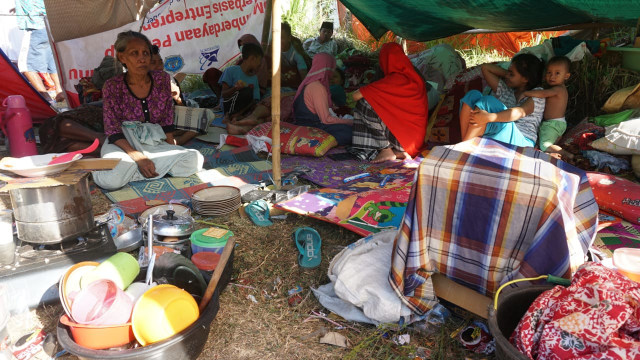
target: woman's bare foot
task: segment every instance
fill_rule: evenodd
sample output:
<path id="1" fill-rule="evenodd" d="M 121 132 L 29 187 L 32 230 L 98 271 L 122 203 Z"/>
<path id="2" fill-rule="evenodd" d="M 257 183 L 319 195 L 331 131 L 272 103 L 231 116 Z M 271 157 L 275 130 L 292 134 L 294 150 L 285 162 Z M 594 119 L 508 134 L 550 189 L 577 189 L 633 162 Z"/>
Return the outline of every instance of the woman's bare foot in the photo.
<path id="1" fill-rule="evenodd" d="M 552 152 L 547 154 L 551 155 L 550 156 L 559 160 L 562 160 L 562 155 L 559 153 Z"/>
<path id="2" fill-rule="evenodd" d="M 407 152 L 403 151 L 401 151 L 393 150 L 394 153 L 396 157 L 396 159 L 405 160 L 410 160 L 413 158 Z"/>
<path id="3" fill-rule="evenodd" d="M 236 118 L 232 120 L 233 124 L 241 126 L 252 125 L 254 126 L 262 122 L 252 114 L 249 115 L 243 118 Z"/>
<path id="4" fill-rule="evenodd" d="M 242 126 L 229 123 L 226 128 L 229 135 L 243 135 L 250 131 L 253 127 L 254 126 Z"/>
<path id="5" fill-rule="evenodd" d="M 387 161 L 395 160 L 396 159 L 396 155 L 392 149 L 390 148 L 386 148 L 381 150 L 378 154 L 371 162 L 372 163 L 381 163 Z"/>

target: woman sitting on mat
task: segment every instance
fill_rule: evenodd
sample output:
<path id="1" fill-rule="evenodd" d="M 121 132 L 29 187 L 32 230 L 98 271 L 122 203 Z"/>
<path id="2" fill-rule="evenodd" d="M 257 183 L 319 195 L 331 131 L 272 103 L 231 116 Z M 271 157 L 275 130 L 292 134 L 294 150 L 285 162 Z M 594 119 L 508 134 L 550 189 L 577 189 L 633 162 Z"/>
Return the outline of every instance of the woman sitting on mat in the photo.
<path id="1" fill-rule="evenodd" d="M 335 137 L 339 145 L 345 145 L 351 143 L 353 119 L 346 117 L 337 117 L 333 111 L 329 85 L 329 81 L 332 76 L 336 66 L 335 58 L 331 55 L 326 53 L 319 53 L 314 56 L 311 68 L 307 75 L 298 88 L 294 100 L 293 107 L 295 122 L 296 125 L 306 126 L 318 128 L 327 132 Z"/>
<path id="2" fill-rule="evenodd" d="M 101 150 L 101 157 L 122 159 L 114 169 L 107 171 L 94 171 L 93 176 L 96 184 L 105 189 L 117 189 L 132 181 L 161 177 L 167 174 L 180 177 L 187 177 L 202 169 L 204 159 L 198 151 L 177 146 L 173 133 L 175 129 L 173 124 L 174 118 L 173 100 L 171 95 L 170 76 L 167 72 L 150 70 L 151 54 L 151 44 L 147 37 L 138 32 L 129 31 L 118 34 L 115 44 L 116 56 L 126 69 L 126 73 L 109 79 L 103 87 L 104 100 L 103 109 L 104 131 L 108 137 Z"/>
<path id="3" fill-rule="evenodd" d="M 371 160 L 375 163 L 398 159 L 410 158 L 418 154 L 423 145 L 428 119 L 428 105 L 427 94 L 424 80 L 416 71 L 398 43 L 385 43 L 380 52 L 380 66 L 384 74 L 383 78 L 359 89 L 353 93 L 353 97 L 357 104 L 354 112 L 353 145 L 351 152 L 363 160 Z"/>
<path id="4" fill-rule="evenodd" d="M 524 97 L 523 93 L 528 90 L 537 89 L 543 89 L 536 87 L 541 83 L 544 63 L 532 54 L 520 54 L 513 58 L 507 71 L 494 64 L 484 64 L 481 68 L 484 77 L 496 96 L 484 96 L 477 90 L 470 91 L 461 99 L 460 116 L 461 135 L 463 142 L 478 136 L 483 136 L 514 145 L 524 147 L 535 147 L 539 127 L 543 117 L 545 106 L 545 98 Z"/>

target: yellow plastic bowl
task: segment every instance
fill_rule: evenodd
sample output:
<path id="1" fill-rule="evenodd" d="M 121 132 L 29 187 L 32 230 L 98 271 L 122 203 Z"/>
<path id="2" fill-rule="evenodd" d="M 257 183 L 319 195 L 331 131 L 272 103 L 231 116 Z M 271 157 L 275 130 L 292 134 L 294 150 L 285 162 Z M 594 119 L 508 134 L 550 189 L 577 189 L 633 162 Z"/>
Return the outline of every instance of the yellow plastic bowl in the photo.
<path id="1" fill-rule="evenodd" d="M 199 311 L 198 306 L 194 298 L 187 292 L 173 285 L 163 284 L 152 288 L 144 293 L 135 305 L 132 315 L 132 325 L 134 334 L 138 342 L 144 346 L 166 339 L 178 333 L 189 326 L 199 318 Z"/>

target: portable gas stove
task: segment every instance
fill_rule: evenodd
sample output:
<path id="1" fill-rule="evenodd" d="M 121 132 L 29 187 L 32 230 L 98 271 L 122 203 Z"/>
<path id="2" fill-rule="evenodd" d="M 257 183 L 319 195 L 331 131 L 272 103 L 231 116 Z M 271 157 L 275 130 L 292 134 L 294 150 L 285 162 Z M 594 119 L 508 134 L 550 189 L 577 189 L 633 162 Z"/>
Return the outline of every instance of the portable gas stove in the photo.
<path id="1" fill-rule="evenodd" d="M 83 235 L 71 240 L 56 244 L 46 245 L 25 243 L 18 239 L 14 239 L 18 245 L 14 264 L 0 267 L 0 284 L 9 287 L 9 291 L 18 294 L 25 293 L 25 300 L 30 308 L 34 308 L 41 304 L 55 302 L 59 300 L 57 283 L 69 267 L 81 261 L 92 261 L 101 262 L 117 252 L 107 224 L 102 224 L 95 227 Z"/>

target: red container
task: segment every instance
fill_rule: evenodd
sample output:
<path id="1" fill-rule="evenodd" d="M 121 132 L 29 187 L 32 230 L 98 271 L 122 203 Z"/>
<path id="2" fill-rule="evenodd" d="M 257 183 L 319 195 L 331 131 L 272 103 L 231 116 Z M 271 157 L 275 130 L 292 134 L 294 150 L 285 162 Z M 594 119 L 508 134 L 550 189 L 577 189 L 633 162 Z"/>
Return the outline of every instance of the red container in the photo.
<path id="1" fill-rule="evenodd" d="M 80 346 L 90 349 L 107 349 L 122 346 L 130 343 L 135 340 L 131 323 L 122 325 L 106 326 L 100 326 L 84 325 L 73 322 L 67 315 L 62 315 L 59 322 L 69 327 L 73 340 Z"/>
<path id="2" fill-rule="evenodd" d="M 198 269 L 210 272 L 214 271 L 220 259 L 221 255 L 217 253 L 213 252 L 202 251 L 195 254 L 191 257 L 191 260 Z"/>
<path id="3" fill-rule="evenodd" d="M 26 156 L 37 155 L 35 134 L 29 109 L 26 106 L 24 98 L 20 95 L 10 95 L 4 101 L 2 106 L 7 108 L 3 115 L 0 123 L 0 127 L 9 141 L 10 152 L 12 157 L 22 157 Z"/>

